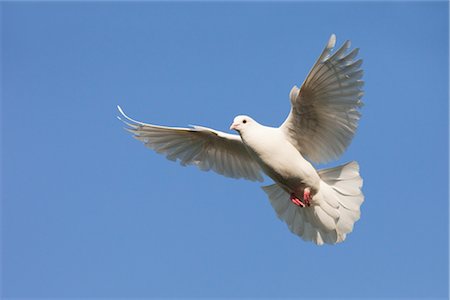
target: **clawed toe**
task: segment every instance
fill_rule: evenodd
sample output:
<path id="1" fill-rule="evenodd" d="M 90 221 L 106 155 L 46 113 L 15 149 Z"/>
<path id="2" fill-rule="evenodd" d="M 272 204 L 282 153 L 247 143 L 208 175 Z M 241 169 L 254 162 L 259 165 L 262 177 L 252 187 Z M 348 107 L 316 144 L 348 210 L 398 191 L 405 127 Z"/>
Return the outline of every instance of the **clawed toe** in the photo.
<path id="1" fill-rule="evenodd" d="M 312 201 L 311 191 L 309 187 L 308 187 L 304 189 L 303 194 L 303 201 L 298 198 L 294 193 L 291 193 L 290 198 L 291 202 L 296 205 L 300 207 L 307 207 L 311 206 L 311 199 Z"/>
<path id="2" fill-rule="evenodd" d="M 303 198 L 304 200 L 307 207 L 308 205 L 308 208 L 311 204 L 310 200 L 311 201 L 312 200 L 310 188 L 306 188 L 304 189 Z"/>
<path id="3" fill-rule="evenodd" d="M 290 198 L 291 202 L 298 206 L 303 207 L 305 207 L 305 204 L 292 193 L 290 196 Z"/>

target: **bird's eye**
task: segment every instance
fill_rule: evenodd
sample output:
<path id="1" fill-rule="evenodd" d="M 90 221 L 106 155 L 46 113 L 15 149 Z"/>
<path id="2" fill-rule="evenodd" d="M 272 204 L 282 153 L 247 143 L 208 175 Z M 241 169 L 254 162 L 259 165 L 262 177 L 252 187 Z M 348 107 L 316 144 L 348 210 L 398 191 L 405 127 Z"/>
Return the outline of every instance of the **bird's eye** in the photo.
<path id="1" fill-rule="evenodd" d="M 244 124 L 247 123 L 247 120 L 244 119 L 243 122 Z"/>

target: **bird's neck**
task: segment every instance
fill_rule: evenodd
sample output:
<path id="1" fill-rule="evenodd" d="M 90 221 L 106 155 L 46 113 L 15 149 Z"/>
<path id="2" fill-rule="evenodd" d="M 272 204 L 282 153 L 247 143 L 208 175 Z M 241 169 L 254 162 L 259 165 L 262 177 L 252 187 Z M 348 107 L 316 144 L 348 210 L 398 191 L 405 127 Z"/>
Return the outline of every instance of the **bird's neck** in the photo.
<path id="1" fill-rule="evenodd" d="M 262 141 L 269 141 L 273 139 L 273 138 L 276 134 L 276 128 L 269 127 L 262 125 L 258 124 L 254 124 L 250 130 L 244 130 L 246 131 L 240 133 L 242 141 L 249 147 L 254 149 L 258 147 L 259 144 L 260 146 Z"/>

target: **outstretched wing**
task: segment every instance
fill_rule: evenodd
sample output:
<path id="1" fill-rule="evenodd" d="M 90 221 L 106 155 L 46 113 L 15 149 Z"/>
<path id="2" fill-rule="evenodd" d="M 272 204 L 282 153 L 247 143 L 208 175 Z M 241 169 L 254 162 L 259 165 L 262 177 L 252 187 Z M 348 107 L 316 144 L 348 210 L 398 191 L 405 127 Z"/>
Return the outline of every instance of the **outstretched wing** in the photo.
<path id="1" fill-rule="evenodd" d="M 127 130 L 132 133 L 134 138 L 141 141 L 148 147 L 159 153 L 165 154 L 167 158 L 174 161 L 179 160 L 182 166 L 190 165 L 194 165 L 205 171 L 212 170 L 227 177 L 248 179 L 254 181 L 263 181 L 260 167 L 251 157 L 247 151 L 239 135 L 229 134 L 204 127 L 198 126 L 193 126 L 193 128 L 178 128 L 152 125 L 133 120 L 126 115 L 118 105 L 118 110 L 128 122 L 119 118 L 128 126 Z"/>
<path id="2" fill-rule="evenodd" d="M 362 88 L 363 84 L 362 77 L 364 72 L 361 68 L 362 60 L 354 60 L 358 53 L 358 48 L 348 52 L 350 41 L 346 41 L 341 48 L 332 54 L 332 50 L 335 46 L 336 38 L 333 33 L 326 47 L 313 67 L 300 89 L 295 85 L 290 92 L 291 108 L 290 114 L 280 128 L 284 131 L 292 144 L 305 156 L 312 161 L 318 163 L 328 162 L 339 157 L 349 145 L 357 127 L 360 116 L 359 108 L 363 105 L 361 99 L 363 95 Z"/>

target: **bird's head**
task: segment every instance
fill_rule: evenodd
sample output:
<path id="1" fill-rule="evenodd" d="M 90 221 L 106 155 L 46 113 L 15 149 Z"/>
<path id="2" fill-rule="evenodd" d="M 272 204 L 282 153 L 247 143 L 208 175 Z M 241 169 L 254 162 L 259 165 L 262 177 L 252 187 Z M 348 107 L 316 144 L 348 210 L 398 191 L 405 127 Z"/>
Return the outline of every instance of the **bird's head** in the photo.
<path id="1" fill-rule="evenodd" d="M 240 115 L 235 117 L 233 122 L 231 126 L 230 125 L 230 130 L 234 130 L 240 133 L 246 129 L 247 128 L 255 124 L 255 122 L 251 117 L 244 115 Z"/>

